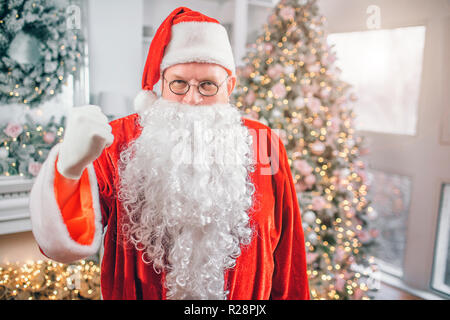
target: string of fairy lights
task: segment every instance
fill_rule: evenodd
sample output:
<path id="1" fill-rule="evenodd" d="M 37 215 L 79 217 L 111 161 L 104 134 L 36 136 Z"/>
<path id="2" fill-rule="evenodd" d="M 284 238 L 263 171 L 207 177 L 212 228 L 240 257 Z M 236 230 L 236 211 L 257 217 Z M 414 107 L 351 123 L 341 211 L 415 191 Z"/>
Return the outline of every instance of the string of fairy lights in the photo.
<path id="1" fill-rule="evenodd" d="M 43 90 L 40 87 L 36 86 L 34 88 L 34 94 L 27 99 L 27 98 L 24 98 L 19 102 L 25 104 L 29 104 L 31 98 L 31 100 L 39 99 L 39 96 L 45 94 Z M 9 96 L 14 97 L 20 97 L 20 91 L 21 85 L 16 83 L 12 85 L 12 87 L 9 92 Z M 55 89 L 50 89 L 47 93 L 51 96 L 55 95 L 56 92 Z M 57 79 L 62 82 L 65 80 L 64 76 L 60 75 L 56 77 L 58 78 Z M 71 68 L 72 73 L 73 72 L 77 72 L 77 68 L 75 66 Z M 47 76 L 45 79 L 46 82 L 49 82 L 53 79 Z M 76 55 L 78 59 L 81 59 L 81 55 L 82 54 L 78 53 Z M 59 50 L 63 51 L 65 50 L 65 46 L 61 46 Z M 10 69 L 7 74 L 11 76 L 12 71 L 11 69 Z M 61 61 L 59 65 L 64 66 L 64 61 Z M 64 85 L 68 85 L 67 80 L 64 84 Z M 74 40 L 78 39 L 76 38 L 78 37 L 74 36 Z"/>
<path id="2" fill-rule="evenodd" d="M 9 263 L 0 268 L 0 300 L 96 300 L 100 299 L 100 267 L 96 262 L 83 260 L 73 264 L 63 264 L 54 262 L 49 260 L 45 261 L 39 260 L 40 261 L 26 263 L 21 265 L 17 263 L 13 264 Z"/>

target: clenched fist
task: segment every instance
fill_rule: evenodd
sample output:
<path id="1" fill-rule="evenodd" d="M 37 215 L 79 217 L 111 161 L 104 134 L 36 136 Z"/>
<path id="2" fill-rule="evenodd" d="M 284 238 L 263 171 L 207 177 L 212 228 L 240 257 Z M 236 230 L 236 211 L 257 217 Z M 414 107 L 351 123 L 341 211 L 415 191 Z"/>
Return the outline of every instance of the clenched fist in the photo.
<path id="1" fill-rule="evenodd" d="M 99 106 L 92 105 L 83 106 L 72 108 L 69 113 L 63 141 L 60 146 L 57 164 L 57 169 L 60 174 L 67 178 L 74 179 L 79 179 L 86 167 L 100 156 L 104 148 L 108 147 L 113 143 L 114 137 L 111 132 L 112 128 L 108 123 L 108 119 L 102 112 Z"/>

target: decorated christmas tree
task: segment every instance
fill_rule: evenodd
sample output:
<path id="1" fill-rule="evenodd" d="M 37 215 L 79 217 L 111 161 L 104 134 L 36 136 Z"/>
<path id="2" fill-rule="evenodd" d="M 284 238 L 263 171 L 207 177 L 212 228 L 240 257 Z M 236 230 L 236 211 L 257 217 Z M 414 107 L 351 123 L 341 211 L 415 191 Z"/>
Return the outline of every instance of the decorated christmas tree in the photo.
<path id="1" fill-rule="evenodd" d="M 375 242 L 376 232 L 370 225 L 377 215 L 367 198 L 369 186 L 366 171 L 366 165 L 362 157 L 367 151 L 363 138 L 356 133 L 354 127 L 355 114 L 350 106 L 357 100 L 350 85 L 340 80 L 340 69 L 335 65 L 336 55 L 328 44 L 325 29 L 325 17 L 321 16 L 315 0 L 282 0 L 275 8 L 264 27 L 264 31 L 249 48 L 244 59 L 245 65 L 238 69 L 238 83 L 232 101 L 251 118 L 259 120 L 278 132 L 287 150 L 301 210 L 306 245 L 311 296 L 315 299 L 359 299 L 370 298 L 372 271 L 377 268 L 369 254 L 369 247 Z"/>

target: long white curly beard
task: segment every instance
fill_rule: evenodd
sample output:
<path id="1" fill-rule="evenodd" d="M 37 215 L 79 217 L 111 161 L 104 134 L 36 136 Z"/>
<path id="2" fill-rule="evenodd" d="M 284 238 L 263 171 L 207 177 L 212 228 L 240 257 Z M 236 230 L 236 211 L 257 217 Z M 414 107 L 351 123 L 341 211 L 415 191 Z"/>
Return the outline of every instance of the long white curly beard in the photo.
<path id="1" fill-rule="evenodd" d="M 248 175 L 253 169 L 252 138 L 247 129 L 241 122 L 241 115 L 236 108 L 228 104 L 219 104 L 204 106 L 189 106 L 159 98 L 140 118 L 143 129 L 141 135 L 121 153 L 119 198 L 127 214 L 126 232 L 129 239 L 138 250 L 142 250 L 144 263 L 152 264 L 156 272 L 166 271 L 165 283 L 168 299 L 226 299 L 228 293 L 224 285 L 224 272 L 235 265 L 235 260 L 241 253 L 241 245 L 248 245 L 253 237 L 247 210 L 251 209 L 254 187 Z"/>

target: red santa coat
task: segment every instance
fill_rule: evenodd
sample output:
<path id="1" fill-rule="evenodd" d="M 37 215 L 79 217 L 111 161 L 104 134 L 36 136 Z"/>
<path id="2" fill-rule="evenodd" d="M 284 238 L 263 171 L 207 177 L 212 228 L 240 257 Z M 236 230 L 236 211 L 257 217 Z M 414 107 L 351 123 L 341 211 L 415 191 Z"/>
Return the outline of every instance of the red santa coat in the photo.
<path id="1" fill-rule="evenodd" d="M 138 123 L 138 114 L 133 114 L 111 122 L 114 143 L 103 152 L 83 173 L 78 191 L 64 206 L 61 202 L 60 196 L 64 188 L 63 178 L 55 169 L 58 149 L 58 145 L 51 151 L 38 176 L 31 192 L 30 205 L 33 232 L 41 250 L 45 255 L 57 261 L 68 262 L 83 258 L 95 253 L 100 244 L 103 228 L 107 227 L 104 237 L 104 253 L 101 266 L 101 291 L 104 299 L 165 299 L 164 272 L 157 274 L 151 265 L 145 264 L 142 260 L 142 251 L 138 251 L 124 240 L 121 223 L 124 212 L 117 197 L 118 175 L 118 162 L 120 153 L 130 142 L 138 137 L 142 129 Z M 250 176 L 255 187 L 255 200 L 249 214 L 255 231 L 255 235 L 250 245 L 243 248 L 234 268 L 225 272 L 225 289 L 229 291 L 228 299 L 310 299 L 306 265 L 304 237 L 299 206 L 285 148 L 279 138 L 270 128 L 256 121 L 243 118 L 243 123 L 254 136 L 254 150 L 266 150 L 271 163 L 257 152 L 256 170 Z M 261 174 L 262 170 L 273 170 L 274 174 Z"/>

